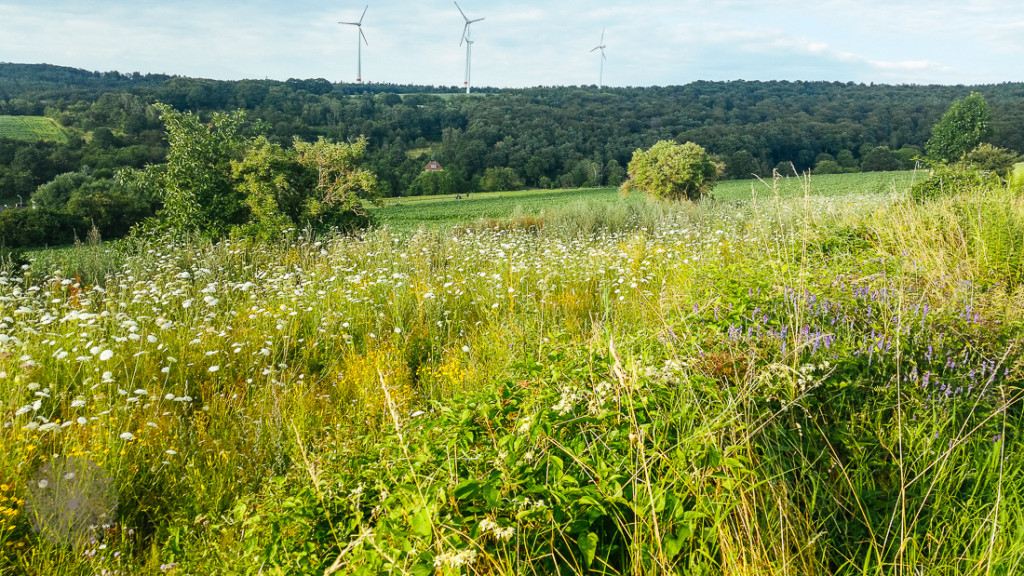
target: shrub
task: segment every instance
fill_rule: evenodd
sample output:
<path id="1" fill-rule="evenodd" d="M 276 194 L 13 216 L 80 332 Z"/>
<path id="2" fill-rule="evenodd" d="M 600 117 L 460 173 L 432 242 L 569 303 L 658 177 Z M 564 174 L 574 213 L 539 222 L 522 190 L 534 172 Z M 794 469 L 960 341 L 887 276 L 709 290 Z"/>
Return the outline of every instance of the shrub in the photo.
<path id="1" fill-rule="evenodd" d="M 623 192 L 627 194 L 630 189 L 637 189 L 656 199 L 698 201 L 704 196 L 710 194 L 724 168 L 714 162 L 703 147 L 691 142 L 680 145 L 669 141 L 660 141 L 647 150 L 636 150 L 628 168 L 629 179 L 622 185 Z"/>
<path id="2" fill-rule="evenodd" d="M 84 219 L 62 212 L 41 208 L 22 210 L 8 210 L 0 214 L 0 243 L 13 248 L 64 245 L 72 243 L 76 237 L 84 237 L 90 226 Z"/>
<path id="3" fill-rule="evenodd" d="M 482 189 L 486 191 L 507 191 L 516 190 L 522 187 L 523 183 L 512 168 L 505 167 L 499 168 L 493 167 L 486 169 L 481 185 Z"/>
<path id="4" fill-rule="evenodd" d="M 438 171 L 425 171 L 420 173 L 409 186 L 408 194 L 413 196 L 446 195 L 451 195 L 458 192 L 458 188 L 455 176 L 449 170 L 442 170 Z"/>
<path id="5" fill-rule="evenodd" d="M 943 196 L 949 196 L 976 189 L 982 186 L 985 181 L 984 176 L 976 170 L 970 169 L 960 169 L 946 165 L 938 165 L 931 172 L 928 178 L 914 184 L 910 191 L 913 201 L 921 202 Z"/>
<path id="6" fill-rule="evenodd" d="M 834 160 L 824 160 L 817 163 L 813 171 L 815 174 L 840 174 L 846 171 Z"/>
<path id="7" fill-rule="evenodd" d="M 997 174 L 1000 178 L 1007 178 L 1019 158 L 1019 156 L 1013 152 L 1003 148 L 999 148 L 987 143 L 983 143 L 978 146 L 968 153 L 965 159 L 969 165 L 978 170 L 984 172 L 989 172 Z"/>

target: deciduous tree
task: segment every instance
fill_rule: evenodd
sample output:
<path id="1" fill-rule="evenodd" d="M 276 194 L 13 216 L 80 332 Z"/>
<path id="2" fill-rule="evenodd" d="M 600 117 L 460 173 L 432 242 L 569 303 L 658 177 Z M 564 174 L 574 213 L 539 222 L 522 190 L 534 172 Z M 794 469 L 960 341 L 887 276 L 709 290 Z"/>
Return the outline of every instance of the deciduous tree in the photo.
<path id="1" fill-rule="evenodd" d="M 933 134 L 926 144 L 926 152 L 929 159 L 939 162 L 957 162 L 963 160 L 967 153 L 976 148 L 990 133 L 990 110 L 982 94 L 973 92 L 964 99 L 956 101 L 933 128 Z"/>

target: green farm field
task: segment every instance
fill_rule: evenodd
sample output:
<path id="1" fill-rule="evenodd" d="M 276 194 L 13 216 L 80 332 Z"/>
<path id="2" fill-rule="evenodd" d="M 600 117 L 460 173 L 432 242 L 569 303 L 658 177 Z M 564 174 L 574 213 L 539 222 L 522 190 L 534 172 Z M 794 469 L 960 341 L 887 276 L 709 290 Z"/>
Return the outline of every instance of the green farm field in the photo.
<path id="1" fill-rule="evenodd" d="M 0 574 L 616 575 L 940 576 L 1020 574 L 1024 554 L 1024 188 L 984 184 L 922 201 L 910 200 L 909 186 L 922 174 L 894 173 L 722 183 L 713 202 L 660 204 L 606 190 L 473 195 L 468 199 L 406 199 L 377 213 L 384 225 L 353 236 L 301 236 L 277 244 L 143 238 L 36 253 L 32 264 L 0 275 Z"/>
<path id="2" fill-rule="evenodd" d="M 475 193 L 460 199 L 450 196 L 407 197 L 386 199 L 382 207 L 371 209 L 379 224 L 403 231 L 415 230 L 421 227 L 440 228 L 474 224 L 482 220 L 504 220 L 519 216 L 541 217 L 553 211 L 557 212 L 574 203 L 587 202 L 614 205 L 625 203 L 636 206 L 646 202 L 642 194 L 634 194 L 626 200 L 622 199 L 617 188 L 593 188 L 561 190 L 534 190 L 510 192 Z M 729 180 L 721 182 L 714 190 L 714 200 L 720 203 L 744 202 L 758 197 L 763 201 L 777 194 L 783 198 L 802 197 L 806 193 L 815 198 L 851 196 L 866 194 L 885 194 L 908 187 L 914 180 L 924 178 L 924 174 L 909 172 L 875 172 L 838 175 L 815 176 L 808 182 L 796 177 L 780 179 L 776 186 L 771 181 L 749 180 Z"/>
<path id="3" fill-rule="evenodd" d="M 63 128 L 53 120 L 45 117 L 29 116 L 0 116 L 0 138 L 7 138 L 16 140 L 33 141 L 43 140 L 64 143 L 68 141 L 67 134 Z"/>

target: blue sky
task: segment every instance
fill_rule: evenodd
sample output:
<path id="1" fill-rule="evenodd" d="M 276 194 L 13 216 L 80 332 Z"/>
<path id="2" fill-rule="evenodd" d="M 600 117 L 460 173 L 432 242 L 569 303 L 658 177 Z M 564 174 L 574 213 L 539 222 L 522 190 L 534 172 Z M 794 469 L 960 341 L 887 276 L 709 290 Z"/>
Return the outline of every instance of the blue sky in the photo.
<path id="1" fill-rule="evenodd" d="M 503 87 L 597 84 L 600 56 L 590 52 L 606 29 L 605 84 L 615 86 L 674 85 L 700 80 L 825 80 L 903 84 L 968 84 L 1024 81 L 1024 10 L 1004 0 L 839 0 L 758 2 L 751 0 L 653 0 L 643 3 L 615 0 L 462 0 L 460 4 L 470 18 L 486 18 L 473 26 L 473 84 Z M 356 30 L 336 22 L 358 20 L 367 0 L 273 2 L 269 1 L 121 0 L 0 0 L 0 61 L 54 64 L 101 71 L 149 72 L 222 79 L 263 78 L 325 78 L 333 82 L 356 79 Z M 461 85 L 466 51 L 458 45 L 464 23 L 451 0 L 371 0 L 362 28 L 370 44 L 363 47 L 362 65 L 364 81 L 444 85 Z"/>

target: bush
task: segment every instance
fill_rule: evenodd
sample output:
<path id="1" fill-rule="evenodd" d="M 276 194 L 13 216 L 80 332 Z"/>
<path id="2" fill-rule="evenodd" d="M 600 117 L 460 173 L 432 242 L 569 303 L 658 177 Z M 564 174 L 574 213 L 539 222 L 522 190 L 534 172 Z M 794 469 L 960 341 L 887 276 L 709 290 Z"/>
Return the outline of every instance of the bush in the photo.
<path id="1" fill-rule="evenodd" d="M 900 156 L 891 150 L 886 146 L 879 146 L 874 148 L 862 157 L 861 164 L 861 170 L 865 172 L 882 171 L 890 171 L 899 170 L 902 164 Z"/>
<path id="2" fill-rule="evenodd" d="M 691 142 L 680 145 L 669 141 L 660 141 L 646 151 L 638 149 L 634 154 L 628 168 L 629 179 L 622 185 L 623 192 L 627 193 L 632 189 L 639 189 L 655 199 L 699 201 L 703 196 L 710 194 L 725 167 L 714 162 L 703 147 Z"/>
<path id="3" fill-rule="evenodd" d="M 798 175 L 797 171 L 796 171 L 792 162 L 781 161 L 774 167 L 774 172 L 783 177 L 793 177 Z"/>
<path id="4" fill-rule="evenodd" d="M 481 186 L 484 191 L 509 191 L 519 189 L 524 185 L 512 168 L 505 167 L 501 168 L 491 167 L 493 168 L 487 168 L 482 181 Z"/>
<path id="5" fill-rule="evenodd" d="M 1003 148 L 999 148 L 987 143 L 983 143 L 978 146 L 968 153 L 966 157 L 967 164 L 980 171 L 994 173 L 1000 177 L 1008 179 L 1009 176 L 1019 158 L 1017 154 L 1009 150 Z"/>
<path id="6" fill-rule="evenodd" d="M 914 184 L 910 191 L 912 200 L 920 202 L 945 196 L 950 196 L 977 189 L 983 186 L 986 179 L 981 173 L 972 169 L 959 169 L 945 165 L 938 165 L 931 172 L 928 178 Z"/>
<path id="7" fill-rule="evenodd" d="M 0 214 L 0 243 L 13 248 L 64 245 L 72 243 L 76 237 L 84 237 L 90 227 L 84 219 L 62 212 L 41 208 L 21 210 L 8 210 Z"/>
<path id="8" fill-rule="evenodd" d="M 450 171 L 444 170 L 438 171 L 425 171 L 420 173 L 410 185 L 407 193 L 412 196 L 447 195 L 457 194 L 458 190 L 456 179 Z"/>
<path id="9" fill-rule="evenodd" d="M 824 160 L 818 162 L 815 166 L 813 172 L 817 174 L 840 174 L 846 172 L 835 160 Z"/>
<path id="10" fill-rule="evenodd" d="M 103 180 L 84 186 L 73 193 L 67 203 L 65 211 L 72 216 L 95 225 L 105 238 L 119 238 L 127 235 L 134 225 L 153 215 L 151 202 L 130 193 L 123 187 L 116 185 L 113 181 Z"/>

